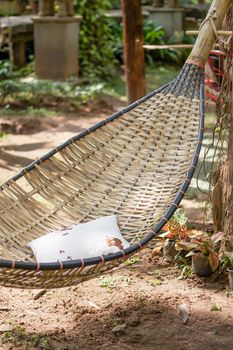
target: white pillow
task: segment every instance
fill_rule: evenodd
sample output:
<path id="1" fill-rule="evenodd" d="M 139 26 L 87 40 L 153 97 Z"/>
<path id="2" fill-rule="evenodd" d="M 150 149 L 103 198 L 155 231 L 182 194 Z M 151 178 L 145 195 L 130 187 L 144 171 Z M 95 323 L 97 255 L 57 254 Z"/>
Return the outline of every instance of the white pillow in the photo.
<path id="1" fill-rule="evenodd" d="M 54 231 L 28 243 L 27 246 L 31 248 L 37 261 L 41 263 L 63 261 L 88 258 L 115 253 L 121 250 L 129 247 L 129 243 L 122 236 L 117 224 L 117 220 L 115 215 L 103 217 L 86 223 L 72 225 L 71 227 L 60 231 Z"/>

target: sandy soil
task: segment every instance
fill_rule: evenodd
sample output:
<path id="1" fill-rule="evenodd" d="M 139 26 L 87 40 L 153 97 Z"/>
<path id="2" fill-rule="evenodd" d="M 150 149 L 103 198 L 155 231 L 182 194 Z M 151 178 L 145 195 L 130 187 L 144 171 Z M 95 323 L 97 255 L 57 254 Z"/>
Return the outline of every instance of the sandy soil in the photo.
<path id="1" fill-rule="evenodd" d="M 200 278 L 191 274 L 188 279 L 179 279 L 180 272 L 177 267 L 164 261 L 161 257 L 154 256 L 148 248 L 134 263 L 110 275 L 89 281 L 75 287 L 49 291 L 25 290 L 1 288 L 0 301 L 0 350 L 6 349 L 103 350 L 186 350 L 233 349 L 233 293 L 229 291 L 226 275 L 217 272 L 208 278 Z M 111 112 L 111 108 L 107 108 L 103 113 L 83 111 L 80 116 L 39 118 L 31 117 L 0 119 L 0 125 L 9 124 L 4 126 L 15 133 L 4 137 L 0 141 L 0 182 L 2 183 L 22 167 L 87 126 Z M 201 221 L 202 207 L 189 200 L 185 200 L 191 220 Z"/>
<path id="2" fill-rule="evenodd" d="M 1 288 L 0 305 L 0 332 L 2 328 L 9 332 L 2 332 L 0 349 L 31 349 L 108 350 L 143 350 L 162 349 L 166 350 L 175 349 L 209 350 L 218 349 L 232 350 L 233 338 L 233 316 L 232 312 L 233 296 L 227 289 L 227 279 L 217 273 L 206 279 L 191 276 L 185 280 L 178 280 L 179 273 L 176 268 L 165 263 L 162 258 L 152 257 L 151 252 L 147 251 L 136 263 L 111 275 L 92 280 L 71 288 L 48 291 L 36 300 L 39 290 L 17 290 L 6 288 Z M 186 311 L 181 313 L 180 308 Z"/>

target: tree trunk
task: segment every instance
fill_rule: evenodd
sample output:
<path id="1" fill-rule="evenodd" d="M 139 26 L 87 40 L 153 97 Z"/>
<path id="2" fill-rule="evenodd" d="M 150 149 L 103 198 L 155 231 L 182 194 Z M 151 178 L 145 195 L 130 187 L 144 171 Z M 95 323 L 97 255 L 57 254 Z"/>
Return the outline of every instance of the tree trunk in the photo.
<path id="1" fill-rule="evenodd" d="M 231 117 L 231 122 L 229 138 L 228 153 L 228 158 L 223 168 L 222 174 L 223 188 L 223 196 L 224 212 L 223 223 L 224 231 L 227 235 L 233 239 L 233 126 L 232 119 Z"/>
<path id="2" fill-rule="evenodd" d="M 226 108 L 225 119 L 225 126 L 229 132 L 228 141 L 227 159 L 219 168 L 217 171 L 216 182 L 213 191 L 213 218 L 216 229 L 222 231 L 226 234 L 228 241 L 233 245 L 233 92 L 232 90 L 233 86 L 232 82 L 233 78 L 233 74 L 232 61 L 226 61 L 226 73 L 223 85 L 228 105 Z M 223 29 L 232 30 L 233 28 L 233 6 L 231 6 Z M 226 53 L 227 59 L 228 60 L 233 51 L 233 40 L 231 39 L 230 47 Z"/>
<path id="3" fill-rule="evenodd" d="M 220 168 L 219 173 L 219 177 L 214 187 L 213 194 L 213 212 L 214 222 L 215 226 L 218 231 L 223 231 L 226 235 L 228 240 L 233 244 L 233 123 L 231 123 L 229 138 L 228 155 L 227 159 L 224 164 Z"/>
<path id="4" fill-rule="evenodd" d="M 233 242 L 233 117 L 231 112 L 230 129 L 229 128 L 228 150 L 228 154 L 227 159 L 220 169 L 220 181 L 222 188 L 222 194 L 221 199 L 222 205 L 221 228 Z"/>
<path id="5" fill-rule="evenodd" d="M 123 23 L 124 27 L 124 53 L 125 71 L 127 91 L 128 102 L 131 103 L 137 100 L 146 94 L 145 71 L 144 53 L 143 42 L 143 22 L 141 8 L 141 0 L 122 0 Z"/>

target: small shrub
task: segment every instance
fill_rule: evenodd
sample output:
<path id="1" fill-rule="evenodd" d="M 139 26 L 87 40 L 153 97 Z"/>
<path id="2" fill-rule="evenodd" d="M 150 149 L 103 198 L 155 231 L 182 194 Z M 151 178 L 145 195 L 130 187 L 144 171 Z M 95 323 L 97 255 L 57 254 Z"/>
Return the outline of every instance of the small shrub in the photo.
<path id="1" fill-rule="evenodd" d="M 76 7 L 77 14 L 82 15 L 82 20 L 80 28 L 80 71 L 83 76 L 89 80 L 107 80 L 111 78 L 113 74 L 114 62 L 114 57 L 112 47 L 113 37 L 109 25 L 109 20 L 105 14 L 107 10 L 111 8 L 111 2 L 108 0 L 97 0 L 93 1 L 83 0 L 77 0 Z"/>
<path id="2" fill-rule="evenodd" d="M 104 91 L 105 85 L 104 83 L 95 83 L 83 85 L 78 84 L 77 82 L 72 80 L 64 82 L 56 82 L 48 80 L 39 80 L 31 76 L 24 77 L 27 72 L 27 69 L 16 71 L 12 70 L 10 63 L 8 61 L 0 62 L 0 103 L 3 105 L 19 102 L 26 107 L 28 106 L 36 106 L 53 104 L 59 105 L 59 102 L 64 102 L 68 105 L 76 107 L 80 105 L 94 100 Z"/>
<path id="3" fill-rule="evenodd" d="M 169 42 L 165 38 L 165 29 L 161 26 L 156 25 L 153 21 L 149 20 L 144 20 L 143 28 L 144 38 L 144 45 L 164 45 Z M 151 65 L 153 64 L 155 60 L 161 60 L 170 62 L 175 63 L 180 63 L 180 58 L 181 56 L 178 50 L 172 49 L 163 49 L 161 50 L 145 50 L 145 57 L 147 62 Z M 117 60 L 121 63 L 123 63 L 123 27 L 122 23 L 119 23 L 113 20 L 112 20 L 110 24 L 110 29 L 111 27 L 113 41 L 112 46 L 114 55 Z"/>

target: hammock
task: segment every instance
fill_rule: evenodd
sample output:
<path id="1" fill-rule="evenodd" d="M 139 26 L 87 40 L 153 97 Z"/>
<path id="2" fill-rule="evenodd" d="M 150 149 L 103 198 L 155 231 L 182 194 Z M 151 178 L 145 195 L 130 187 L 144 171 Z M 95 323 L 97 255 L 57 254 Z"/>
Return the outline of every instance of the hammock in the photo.
<path id="1" fill-rule="evenodd" d="M 175 211 L 189 185 L 197 164 L 202 142 L 204 122 L 204 106 L 203 67 L 215 38 L 211 17 L 202 27 L 197 43 L 182 70 L 173 81 L 74 137 L 26 167 L 18 174 L 1 186 L 0 195 L 0 243 L 0 285 L 24 288 L 54 288 L 74 285 L 111 270 L 148 244 L 163 227 Z M 122 234 L 130 243 L 130 247 L 114 254 L 70 261 L 38 264 L 34 261 L 30 250 L 25 246 L 28 242 L 53 230 L 61 229 L 74 223 L 85 222 L 109 214 L 116 214 Z M 212 16 L 213 6 L 217 9 L 216 27 L 220 26 L 223 17 L 231 1 L 225 0 L 216 0 L 210 9 L 209 16 Z M 202 43 L 208 31 L 208 42 Z"/>

